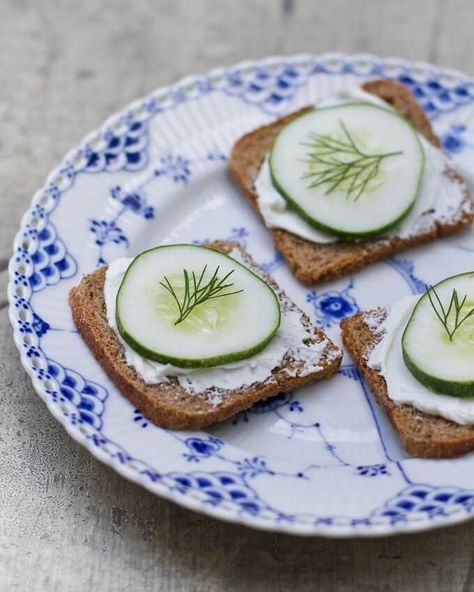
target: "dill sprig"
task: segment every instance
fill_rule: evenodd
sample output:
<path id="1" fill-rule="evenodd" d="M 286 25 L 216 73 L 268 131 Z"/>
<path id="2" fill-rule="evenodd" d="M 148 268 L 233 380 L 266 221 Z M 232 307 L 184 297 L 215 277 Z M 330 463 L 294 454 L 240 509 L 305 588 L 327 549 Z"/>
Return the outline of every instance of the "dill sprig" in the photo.
<path id="1" fill-rule="evenodd" d="M 434 311 L 444 328 L 451 342 L 456 332 L 459 328 L 466 320 L 474 315 L 474 307 L 462 317 L 461 315 L 462 309 L 467 299 L 467 294 L 460 300 L 456 289 L 453 289 L 447 309 L 443 304 L 438 294 L 433 286 L 427 286 L 427 294 L 431 305 Z"/>
<path id="2" fill-rule="evenodd" d="M 219 266 L 217 266 L 209 281 L 203 279 L 207 270 L 207 265 L 205 265 L 198 279 L 193 271 L 190 275 L 187 269 L 183 269 L 183 274 L 184 284 L 181 296 L 165 275 L 160 283 L 171 295 L 176 303 L 180 314 L 174 324 L 177 325 L 186 319 L 196 307 L 209 300 L 228 296 L 242 292 L 244 290 L 238 290 L 230 292 L 223 292 L 224 290 L 233 286 L 233 282 L 225 283 L 234 271 L 232 270 L 220 279 L 219 276 Z"/>
<path id="3" fill-rule="evenodd" d="M 308 187 L 313 188 L 323 185 L 328 185 L 325 195 L 333 193 L 336 189 L 345 190 L 347 199 L 353 198 L 356 202 L 365 191 L 370 182 L 378 176 L 381 164 L 386 158 L 402 154 L 401 151 L 373 154 L 368 154 L 362 150 L 343 122 L 338 120 L 343 133 L 343 138 L 338 140 L 335 136 L 312 133 L 308 134 L 309 141 L 302 144 L 310 149 L 305 160 L 309 167 L 308 171 L 302 178 L 310 181 Z"/>

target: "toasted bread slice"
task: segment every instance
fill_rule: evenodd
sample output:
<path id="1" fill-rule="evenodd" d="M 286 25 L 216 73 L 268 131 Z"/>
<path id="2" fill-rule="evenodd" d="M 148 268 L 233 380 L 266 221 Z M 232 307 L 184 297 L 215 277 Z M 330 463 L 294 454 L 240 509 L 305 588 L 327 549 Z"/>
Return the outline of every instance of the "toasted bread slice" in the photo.
<path id="1" fill-rule="evenodd" d="M 264 381 L 232 390 L 210 389 L 206 391 L 194 392 L 180 385 L 176 378 L 170 377 L 169 382 L 157 384 L 147 384 L 126 361 L 124 349 L 117 336 L 107 322 L 104 294 L 104 284 L 107 267 L 103 267 L 84 277 L 79 285 L 71 290 L 69 300 L 74 321 L 81 335 L 105 371 L 118 388 L 139 410 L 160 427 L 174 429 L 199 429 L 224 420 L 251 406 L 256 402 L 302 386 L 312 384 L 335 373 L 340 365 L 342 353 L 326 336 L 323 332 L 312 325 L 309 319 L 256 265 L 250 257 L 235 243 L 216 242 L 209 245 L 228 253 L 238 251 L 245 264 L 269 283 L 278 295 L 282 309 L 293 309 L 301 313 L 301 323 L 308 335 L 307 340 L 316 343 L 324 342 L 319 359 L 309 365 L 307 360 L 298 357 L 297 344 L 294 351 L 289 349 L 281 365 L 275 368 Z"/>
<path id="2" fill-rule="evenodd" d="M 328 244 L 318 244 L 299 237 L 285 230 L 274 228 L 270 229 L 276 246 L 288 263 L 295 277 L 301 282 L 306 285 L 336 278 L 356 271 L 371 263 L 384 259 L 410 247 L 429 242 L 458 232 L 473 222 L 474 216 L 470 195 L 465 180 L 453 169 L 447 168 L 445 173 L 451 182 L 461 185 L 465 199 L 450 221 L 434 222 L 411 236 L 372 239 L 358 242 L 340 241 Z M 232 178 L 255 210 L 260 214 L 254 184 L 264 159 L 271 147 L 277 132 L 286 124 L 301 113 L 313 109 L 308 107 L 248 133 L 238 140 L 232 151 L 229 163 L 229 171 Z M 376 80 L 365 83 L 362 88 L 384 100 L 391 105 L 407 119 L 429 141 L 438 148 L 441 144 L 433 131 L 431 125 L 411 93 L 406 87 L 395 82 L 383 80 Z"/>
<path id="3" fill-rule="evenodd" d="M 367 382 L 377 402 L 384 410 L 398 434 L 407 452 L 413 456 L 425 458 L 449 458 L 458 456 L 474 450 L 474 426 L 464 426 L 440 417 L 422 412 L 410 405 L 399 405 L 393 402 L 389 395 L 384 377 L 376 370 L 369 367 L 367 363 L 368 354 L 384 335 L 376 329 L 384 320 L 387 313 L 385 309 L 376 309 L 363 313 L 359 313 L 341 322 L 342 339 L 345 346 Z"/>

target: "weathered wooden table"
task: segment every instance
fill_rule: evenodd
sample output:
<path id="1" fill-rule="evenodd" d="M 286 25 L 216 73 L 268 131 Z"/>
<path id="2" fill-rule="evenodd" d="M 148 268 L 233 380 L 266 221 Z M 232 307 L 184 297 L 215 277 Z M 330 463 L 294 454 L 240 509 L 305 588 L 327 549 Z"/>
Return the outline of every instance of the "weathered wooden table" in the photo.
<path id="1" fill-rule="evenodd" d="M 473 0 L 244 0 L 75 0 L 0 0 L 0 258 L 0 481 L 0 591 L 23 591 L 154 590 L 158 591 L 285 590 L 444 590 L 452 592 L 474 590 L 474 523 L 418 535 L 376 540 L 309 540 L 254 531 L 204 518 L 161 500 L 114 474 L 72 441 L 49 414 L 21 368 L 7 319 L 5 266 L 20 217 L 35 189 L 68 149 L 105 118 L 131 100 L 181 76 L 242 59 L 286 52 L 365 51 L 431 61 L 474 73 Z"/>

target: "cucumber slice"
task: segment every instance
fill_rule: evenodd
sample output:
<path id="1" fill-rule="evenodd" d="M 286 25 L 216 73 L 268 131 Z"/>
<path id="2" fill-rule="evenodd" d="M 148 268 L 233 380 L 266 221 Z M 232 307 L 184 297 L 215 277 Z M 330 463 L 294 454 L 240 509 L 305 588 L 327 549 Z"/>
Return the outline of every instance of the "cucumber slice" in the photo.
<path id="1" fill-rule="evenodd" d="M 460 397 L 474 397 L 474 314 L 469 314 L 474 308 L 474 272 L 469 272 L 448 278 L 428 290 L 420 299 L 416 305 L 408 322 L 402 337 L 402 350 L 405 363 L 412 374 L 419 382 L 435 392 Z M 456 316 L 456 305 L 454 301 L 449 310 L 454 294 L 457 294 L 459 314 Z M 468 316 L 456 329 L 457 322 Z"/>
<path id="2" fill-rule="evenodd" d="M 424 167 L 424 152 L 417 133 L 406 120 L 392 111 L 367 103 L 352 103 L 338 106 L 317 109 L 294 119 L 279 132 L 272 146 L 269 161 L 273 184 L 294 210 L 310 224 L 319 229 L 347 239 L 377 236 L 397 225 L 409 212 L 417 197 Z"/>
<path id="3" fill-rule="evenodd" d="M 209 367 L 247 358 L 262 350 L 270 341 L 278 329 L 280 322 L 280 306 L 276 294 L 261 278 L 232 258 L 216 250 L 193 245 L 182 244 L 157 247 L 141 253 L 130 264 L 117 293 L 116 308 L 117 327 L 124 340 L 139 354 L 148 359 L 181 367 Z"/>

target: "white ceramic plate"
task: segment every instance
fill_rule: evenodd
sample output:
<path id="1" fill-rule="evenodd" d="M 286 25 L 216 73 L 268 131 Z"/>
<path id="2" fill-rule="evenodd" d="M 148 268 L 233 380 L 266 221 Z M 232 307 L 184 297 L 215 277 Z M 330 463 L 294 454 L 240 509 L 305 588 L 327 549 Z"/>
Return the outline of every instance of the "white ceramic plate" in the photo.
<path id="1" fill-rule="evenodd" d="M 233 238 L 239 240 L 329 335 L 339 343 L 338 321 L 357 310 L 390 303 L 448 275 L 472 269 L 474 237 L 469 233 L 408 252 L 355 275 L 311 290 L 302 288 L 291 277 L 262 225 L 227 178 L 226 161 L 233 143 L 240 135 L 282 114 L 293 111 L 346 84 L 380 76 L 401 81 L 414 91 L 454 160 L 464 165 L 474 158 L 474 81 L 459 73 L 395 59 L 384 60 L 371 56 L 330 55 L 267 59 L 188 78 L 131 105 L 86 138 L 80 147 L 70 152 L 35 195 L 18 231 L 10 267 L 10 316 L 22 362 L 38 393 L 71 436 L 118 472 L 155 493 L 196 511 L 263 529 L 309 535 L 367 536 L 419 530 L 466 520 L 474 513 L 474 454 L 450 462 L 409 459 L 347 356 L 334 379 L 262 403 L 232 420 L 203 432 L 173 432 L 156 428 L 131 405 L 110 382 L 76 332 L 67 302 L 68 291 L 99 264 L 163 243 Z"/>

